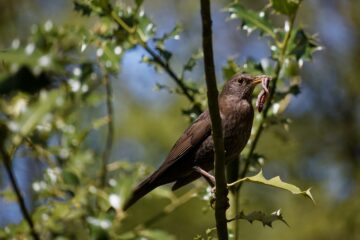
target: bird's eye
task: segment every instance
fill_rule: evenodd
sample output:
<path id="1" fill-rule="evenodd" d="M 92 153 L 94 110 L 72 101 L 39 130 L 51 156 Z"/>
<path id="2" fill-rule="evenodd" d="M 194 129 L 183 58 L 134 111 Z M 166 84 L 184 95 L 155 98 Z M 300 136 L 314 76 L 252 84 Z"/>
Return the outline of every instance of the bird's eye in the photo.
<path id="1" fill-rule="evenodd" d="M 238 78 L 238 83 L 242 84 L 244 80 L 245 79 L 240 78 L 239 80 Z"/>

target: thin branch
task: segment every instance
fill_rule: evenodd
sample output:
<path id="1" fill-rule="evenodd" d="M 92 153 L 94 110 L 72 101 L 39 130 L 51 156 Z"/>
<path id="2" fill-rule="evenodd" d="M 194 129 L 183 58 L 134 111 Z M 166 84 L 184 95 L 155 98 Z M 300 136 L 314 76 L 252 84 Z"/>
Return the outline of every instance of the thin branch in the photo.
<path id="1" fill-rule="evenodd" d="M 120 26 L 130 34 L 135 34 L 136 37 L 142 47 L 151 55 L 153 59 L 157 64 L 163 68 L 163 69 L 175 82 L 189 101 L 194 105 L 195 110 L 199 113 L 201 112 L 201 108 L 197 105 L 193 94 L 190 93 L 189 89 L 184 82 L 182 78 L 178 76 L 168 63 L 162 60 L 160 56 L 153 50 L 150 47 L 137 30 L 136 32 L 136 28 L 132 28 L 129 26 L 120 18 L 114 12 L 111 14 L 111 18 Z"/>
<path id="2" fill-rule="evenodd" d="M 22 195 L 14 174 L 12 170 L 11 161 L 11 159 L 9 155 L 1 145 L 0 150 L 1 156 L 2 156 L 5 168 L 10 180 L 10 182 L 17 198 L 21 212 L 25 220 L 29 226 L 32 237 L 36 240 L 40 240 L 39 234 L 36 232 L 33 221 L 26 207 L 25 202 L 25 201 Z"/>
<path id="3" fill-rule="evenodd" d="M 104 187 L 106 185 L 107 173 L 107 166 L 111 152 L 113 143 L 114 133 L 114 122 L 113 124 L 114 113 L 112 99 L 113 98 L 112 91 L 112 87 L 108 74 L 105 74 L 104 79 L 103 77 L 106 93 L 106 106 L 108 118 L 108 122 L 107 126 L 108 126 L 106 143 L 105 146 L 102 156 L 102 163 L 100 177 L 100 186 Z"/>
<path id="4" fill-rule="evenodd" d="M 215 73 L 212 40 L 212 25 L 210 4 L 210 0 L 201 0 L 201 14 L 203 34 L 202 36 L 204 57 L 204 64 L 206 79 L 208 104 L 209 106 L 209 110 L 212 126 L 212 135 L 214 143 L 215 153 L 215 164 L 216 194 L 215 215 L 218 238 L 224 240 L 228 239 L 228 235 L 226 215 L 227 201 L 227 190 L 225 174 L 225 162 L 224 145 L 221 122 L 218 103 L 218 92 Z"/>
<path id="5" fill-rule="evenodd" d="M 195 103 L 195 99 L 193 95 L 191 94 L 190 94 L 189 90 L 182 80 L 182 79 L 179 78 L 171 68 L 168 63 L 164 62 L 159 55 L 154 52 L 147 44 L 143 42 L 142 44 L 141 44 L 146 51 L 152 56 L 154 61 L 160 65 L 167 73 L 176 83 L 179 87 L 184 95 L 187 97 L 190 102 Z"/>

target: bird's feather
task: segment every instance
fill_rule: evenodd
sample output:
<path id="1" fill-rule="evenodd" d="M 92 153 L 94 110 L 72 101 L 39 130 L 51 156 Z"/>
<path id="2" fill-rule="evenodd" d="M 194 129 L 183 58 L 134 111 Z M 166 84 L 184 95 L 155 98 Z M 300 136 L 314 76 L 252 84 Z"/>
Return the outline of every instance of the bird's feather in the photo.
<path id="1" fill-rule="evenodd" d="M 191 152 L 191 150 L 197 148 L 207 137 L 211 135 L 211 122 L 208 110 L 206 110 L 192 123 L 190 127 L 185 130 L 183 134 L 174 145 L 166 159 L 160 167 L 157 172 L 157 176 L 159 176 L 166 170 L 182 159 L 185 156 Z"/>

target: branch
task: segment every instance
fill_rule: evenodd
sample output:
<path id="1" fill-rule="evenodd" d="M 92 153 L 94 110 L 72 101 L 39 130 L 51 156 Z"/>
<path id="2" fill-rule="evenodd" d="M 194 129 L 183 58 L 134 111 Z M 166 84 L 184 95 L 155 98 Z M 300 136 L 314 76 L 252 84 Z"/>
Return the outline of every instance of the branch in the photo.
<path id="1" fill-rule="evenodd" d="M 124 21 L 113 12 L 111 15 L 111 17 L 116 23 L 130 34 L 134 34 L 142 47 L 151 55 L 153 59 L 157 64 L 163 68 L 163 69 L 175 82 L 189 101 L 194 105 L 194 108 L 196 112 L 201 113 L 201 108 L 196 103 L 194 96 L 190 93 L 189 89 L 184 82 L 182 78 L 178 77 L 174 70 L 171 67 L 167 62 L 163 61 L 159 55 L 153 50 L 151 49 L 145 40 L 141 37 L 139 32 L 137 32 L 135 28 L 132 28 L 127 25 Z"/>
<path id="2" fill-rule="evenodd" d="M 212 135 L 214 143 L 215 157 L 215 167 L 214 165 L 216 184 L 216 196 L 215 215 L 218 238 L 224 240 L 228 239 L 227 220 L 226 221 L 227 190 L 225 174 L 225 161 L 224 146 L 220 114 L 219 115 L 218 96 L 218 91 L 216 81 L 215 70 L 213 56 L 212 35 L 212 31 L 211 27 L 212 23 L 210 5 L 210 0 L 201 0 L 201 14 L 203 33 L 202 39 L 203 41 L 204 63 L 207 89 L 207 95 L 210 115 L 212 126 Z"/>
<path id="3" fill-rule="evenodd" d="M 100 177 L 100 186 L 104 187 L 106 185 L 107 171 L 107 166 L 111 152 L 112 147 L 113 143 L 114 131 L 114 125 L 113 123 L 114 113 L 112 101 L 113 96 L 112 93 L 112 88 L 110 80 L 108 74 L 106 73 L 104 77 L 104 82 L 106 93 L 106 106 L 108 118 L 108 128 L 107 137 L 106 141 L 105 148 L 102 155 L 102 163 Z"/>
<path id="4" fill-rule="evenodd" d="M 159 55 L 155 52 L 144 42 L 142 42 L 141 45 L 153 58 L 155 62 L 159 64 L 176 83 L 178 85 L 182 92 L 188 99 L 191 103 L 195 103 L 195 99 L 193 95 L 190 94 L 189 90 L 182 80 L 182 79 L 179 78 L 171 68 L 168 63 L 164 62 Z"/>
<path id="5" fill-rule="evenodd" d="M 2 145 L 0 148 L 0 153 L 3 159 L 5 169 L 9 177 L 10 181 L 11 184 L 17 198 L 17 200 L 19 204 L 20 209 L 25 220 L 29 226 L 32 237 L 36 240 L 40 240 L 40 238 L 38 234 L 35 229 L 34 224 L 31 217 L 29 212 L 28 211 L 25 204 L 25 201 L 22 195 L 11 166 L 11 160 L 9 155 L 5 150 Z"/>

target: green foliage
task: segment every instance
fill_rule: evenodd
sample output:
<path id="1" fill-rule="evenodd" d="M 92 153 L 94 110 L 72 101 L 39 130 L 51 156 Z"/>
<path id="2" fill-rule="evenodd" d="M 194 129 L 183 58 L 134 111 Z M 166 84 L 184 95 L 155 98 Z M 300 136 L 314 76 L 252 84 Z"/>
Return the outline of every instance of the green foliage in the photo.
<path id="1" fill-rule="evenodd" d="M 261 12 L 259 15 L 259 13 L 246 8 L 242 5 L 239 3 L 235 3 L 226 8 L 226 11 L 230 13 L 230 19 L 240 19 L 242 20 L 241 29 L 245 30 L 249 33 L 251 33 L 254 29 L 258 29 L 262 33 L 263 33 L 272 37 L 276 37 L 275 36 L 274 28 L 266 17 L 266 16 L 265 12 Z"/>
<path id="2" fill-rule="evenodd" d="M 282 14 L 289 15 L 289 16 L 295 14 L 300 4 L 301 0 L 271 0 L 270 2 L 273 9 L 277 12 Z"/>
<path id="3" fill-rule="evenodd" d="M 12 159 L 16 157 L 16 151 L 24 151 L 31 161 L 45 167 L 40 178 L 31 183 L 34 208 L 32 215 L 36 232 L 44 239 L 176 239 L 172 234 L 152 226 L 141 219 L 134 224 L 131 214 L 123 212 L 121 207 L 134 185 L 151 171 L 145 164 L 131 164 L 122 160 L 105 164 L 107 182 L 105 186 L 98 183 L 100 169 L 104 167 L 103 150 L 96 142 L 90 145 L 88 136 L 92 134 L 98 139 L 104 139 L 103 128 L 112 122 L 114 117 L 109 111 L 103 114 L 102 107 L 107 100 L 103 90 L 106 85 L 104 78 L 117 79 L 124 54 L 136 48 L 142 48 L 147 52 L 141 60 L 166 74 L 175 82 L 175 87 L 158 83 L 157 87 L 185 97 L 189 101 L 180 111 L 192 120 L 205 108 L 204 101 L 205 92 L 201 86 L 188 78 L 187 73 L 192 72 L 203 55 L 203 51 L 195 51 L 186 62 L 180 65 L 178 74 L 172 65 L 175 56 L 167 47 L 167 41 L 179 40 L 183 29 L 179 24 L 159 37 L 156 26 L 142 9 L 143 0 L 136 0 L 131 4 L 101 0 L 76 0 L 73 8 L 78 14 L 91 20 L 92 26 L 57 26 L 50 21 L 34 27 L 28 39 L 12 49 L 0 51 L 1 68 L 0 81 L 0 112 L 1 140 L 6 151 Z M 273 95 L 265 114 L 258 116 L 254 126 L 255 132 L 264 126 L 282 125 L 287 129 L 291 121 L 281 115 L 290 101 L 289 97 L 299 93 L 299 76 L 303 61 L 311 59 L 314 51 L 319 49 L 316 38 L 301 28 L 295 28 L 287 18 L 288 27 L 277 27 L 274 20 L 279 13 L 291 17 L 295 15 L 301 1 L 272 1 L 271 6 L 262 11 L 254 11 L 236 2 L 225 8 L 232 20 L 241 20 L 241 28 L 249 33 L 258 29 L 261 38 L 268 42 L 271 54 L 262 62 L 250 58 L 240 65 L 234 58 L 229 58 L 227 64 L 222 68 L 224 79 L 230 79 L 235 73 L 266 74 L 273 76 L 272 87 Z M 177 208 L 193 199 L 200 188 L 198 187 L 181 196 L 176 196 L 167 189 L 157 189 L 151 196 L 158 201 L 171 201 L 155 221 L 174 212 Z M 304 191 L 277 178 L 265 179 L 260 171 L 258 175 L 241 179 L 237 182 L 255 182 L 287 190 L 295 194 L 301 194 L 313 200 L 309 190 Z M 238 218 L 250 221 L 259 221 L 268 226 L 277 220 L 285 222 L 279 211 L 269 215 L 256 211 L 246 215 L 242 212 L 236 214 Z M 28 237 L 30 230 L 28 224 L 23 220 L 20 224 L 10 225 L 0 230 L 0 238 Z M 243 154 L 244 161 L 249 161 L 249 166 L 256 169 L 263 166 L 266 155 L 256 152 L 250 143 Z M 16 199 L 10 188 L 5 188 L 0 195 L 8 202 Z M 127 122 L 137 123 L 141 109 L 131 106 L 134 112 L 139 111 L 136 118 Z M 213 239 L 214 232 L 210 228 L 206 233 L 208 239 Z M 165 122 L 153 120 L 157 124 Z M 158 134 L 152 125 L 151 130 Z M 125 131 L 128 126 L 121 126 Z"/>
<path id="4" fill-rule="evenodd" d="M 281 180 L 279 176 L 271 178 L 272 179 L 266 179 L 263 175 L 262 171 L 259 172 L 259 173 L 255 175 L 250 177 L 246 177 L 238 180 L 233 183 L 228 184 L 229 187 L 233 187 L 240 183 L 245 181 L 252 182 L 265 185 L 270 186 L 281 189 L 286 190 L 294 194 L 298 195 L 302 195 L 310 199 L 314 202 L 314 200 L 311 194 L 310 189 L 303 191 L 299 188 L 294 185 L 285 182 Z"/>
<path id="5" fill-rule="evenodd" d="M 280 210 L 278 210 L 270 214 L 267 214 L 260 211 L 256 211 L 252 212 L 247 215 L 242 211 L 240 213 L 234 220 L 236 220 L 241 219 L 246 220 L 251 223 L 255 222 L 253 221 L 258 221 L 262 223 L 264 227 L 265 226 L 272 227 L 272 223 L 275 221 L 280 221 L 287 225 L 288 225 L 286 221 L 284 220 Z"/>

